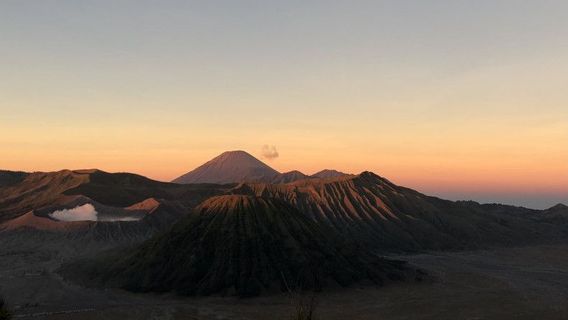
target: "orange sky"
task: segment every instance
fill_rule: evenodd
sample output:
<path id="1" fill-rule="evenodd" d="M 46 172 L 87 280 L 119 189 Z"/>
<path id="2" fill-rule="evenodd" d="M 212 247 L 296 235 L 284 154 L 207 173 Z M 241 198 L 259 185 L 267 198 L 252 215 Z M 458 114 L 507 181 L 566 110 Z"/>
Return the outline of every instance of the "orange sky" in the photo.
<path id="1" fill-rule="evenodd" d="M 251 8 L 233 4 L 105 2 L 70 2 L 56 6 L 42 1 L 0 3 L 0 53 L 0 169 L 46 171 L 68 168 L 98 168 L 109 171 L 130 171 L 168 182 L 226 150 L 243 149 L 259 157 L 262 144 L 276 145 L 281 157 L 267 163 L 280 171 L 297 169 L 310 174 L 327 167 L 354 173 L 370 170 L 408 187 L 454 199 L 468 198 L 541 207 L 568 200 L 568 62 L 566 2 L 502 2 L 366 2 L 356 6 L 337 1 L 316 1 L 304 4 L 282 3 Z"/>
<path id="2" fill-rule="evenodd" d="M 264 161 L 279 171 L 298 169 L 309 174 L 324 168 L 332 168 L 353 173 L 370 170 L 388 178 L 397 183 L 432 193 L 457 192 L 523 194 L 568 194 L 568 149 L 563 143 L 568 135 L 568 125 L 559 120 L 543 118 L 529 129 L 524 121 L 493 124 L 485 122 L 482 130 L 477 122 L 465 120 L 441 127 L 440 123 L 416 124 L 404 124 L 409 129 L 396 131 L 387 124 L 387 128 L 379 128 L 373 123 L 361 122 L 351 129 L 329 132 L 308 124 L 295 128 L 283 128 L 270 132 L 252 128 L 229 128 L 224 132 L 219 128 L 167 128 L 155 123 L 144 127 L 109 127 L 96 125 L 49 127 L 38 124 L 3 126 L 0 141 L 4 147 L 1 151 L 1 168 L 16 170 L 58 170 L 62 168 L 100 168 L 111 172 L 120 171 L 136 172 L 159 180 L 168 181 L 194 168 L 225 150 L 243 149 L 260 158 L 262 143 L 276 141 L 280 157 Z"/>

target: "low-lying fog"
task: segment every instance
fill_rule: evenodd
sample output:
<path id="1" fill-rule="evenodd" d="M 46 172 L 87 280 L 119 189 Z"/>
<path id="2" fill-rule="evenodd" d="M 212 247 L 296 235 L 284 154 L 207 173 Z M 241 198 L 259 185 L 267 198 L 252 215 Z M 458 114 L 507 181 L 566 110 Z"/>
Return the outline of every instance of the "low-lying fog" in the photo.
<path id="1" fill-rule="evenodd" d="M 140 219 L 132 216 L 100 216 L 92 204 L 87 203 L 82 205 L 77 206 L 71 209 L 67 209 L 57 210 L 49 214 L 50 217 L 56 220 L 61 221 L 110 221 L 136 221 Z"/>

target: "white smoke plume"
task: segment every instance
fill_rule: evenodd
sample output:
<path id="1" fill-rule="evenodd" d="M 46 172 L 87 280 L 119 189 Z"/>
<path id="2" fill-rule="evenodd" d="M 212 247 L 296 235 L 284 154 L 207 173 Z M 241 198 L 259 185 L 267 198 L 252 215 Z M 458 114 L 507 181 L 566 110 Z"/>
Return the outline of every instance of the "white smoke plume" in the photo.
<path id="1" fill-rule="evenodd" d="M 83 205 L 70 209 L 57 210 L 49 214 L 49 216 L 57 220 L 62 221 L 98 221 L 97 214 L 98 214 L 93 205 L 88 203 Z"/>
<path id="2" fill-rule="evenodd" d="M 267 159 L 270 160 L 272 160 L 280 156 L 275 146 L 263 145 L 262 150 L 262 156 Z"/>

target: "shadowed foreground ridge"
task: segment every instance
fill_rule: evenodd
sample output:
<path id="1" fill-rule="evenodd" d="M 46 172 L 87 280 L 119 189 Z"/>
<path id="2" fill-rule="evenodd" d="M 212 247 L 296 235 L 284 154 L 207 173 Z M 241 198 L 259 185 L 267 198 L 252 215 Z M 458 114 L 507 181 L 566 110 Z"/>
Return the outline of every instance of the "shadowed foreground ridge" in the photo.
<path id="1" fill-rule="evenodd" d="M 170 232 L 147 242 L 131 254 L 116 261 L 112 256 L 86 266 L 88 276 L 104 283 L 134 291 L 175 291 L 181 294 L 235 294 L 241 296 L 253 296 L 265 291 L 285 291 L 291 289 L 319 289 L 336 283 L 344 287 L 363 280 L 379 285 L 388 280 L 398 280 L 404 277 L 403 262 L 386 260 L 360 249 L 354 243 L 344 240 L 333 229 L 316 223 L 285 203 L 279 201 L 251 196 L 228 195 L 210 198 L 196 208 L 195 212 L 176 225 Z M 77 266 L 68 266 L 66 271 L 76 271 Z"/>

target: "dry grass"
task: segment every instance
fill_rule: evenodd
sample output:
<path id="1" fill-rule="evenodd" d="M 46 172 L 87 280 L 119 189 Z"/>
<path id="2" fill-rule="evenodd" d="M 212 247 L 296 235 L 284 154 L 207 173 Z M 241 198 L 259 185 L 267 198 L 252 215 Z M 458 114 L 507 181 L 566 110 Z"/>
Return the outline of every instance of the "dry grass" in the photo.
<path id="1" fill-rule="evenodd" d="M 303 295 L 299 294 L 296 300 L 295 311 L 292 317 L 292 320 L 314 320 L 316 319 L 315 315 L 315 311 L 317 306 L 317 300 L 314 292 L 308 296 Z"/>
<path id="2" fill-rule="evenodd" d="M 11 315 L 7 308 L 5 300 L 1 297 L 0 298 L 0 320 L 6 320 L 11 319 Z"/>

